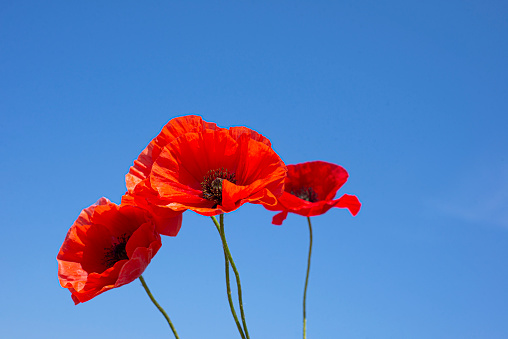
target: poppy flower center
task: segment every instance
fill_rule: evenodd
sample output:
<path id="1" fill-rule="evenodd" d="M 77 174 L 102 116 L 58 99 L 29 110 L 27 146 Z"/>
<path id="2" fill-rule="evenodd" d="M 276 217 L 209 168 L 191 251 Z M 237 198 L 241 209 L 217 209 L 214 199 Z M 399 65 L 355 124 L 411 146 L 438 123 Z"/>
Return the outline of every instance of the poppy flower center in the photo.
<path id="1" fill-rule="evenodd" d="M 222 203 L 222 184 L 223 180 L 227 180 L 235 185 L 236 182 L 235 173 L 229 173 L 228 169 L 220 168 L 222 169 L 209 170 L 204 177 L 201 183 L 202 190 L 203 194 L 203 198 L 215 202 L 214 209 L 217 205 Z"/>
<path id="2" fill-rule="evenodd" d="M 116 239 L 116 241 L 111 245 L 113 246 L 104 248 L 105 252 L 104 258 L 102 263 L 109 268 L 113 266 L 117 262 L 121 260 L 129 259 L 126 250 L 126 244 L 129 238 L 125 234 Z"/>
<path id="3" fill-rule="evenodd" d="M 295 196 L 303 200 L 313 203 L 318 201 L 317 193 L 310 187 L 303 187 L 301 188 L 296 190 L 292 190 L 290 193 Z"/>

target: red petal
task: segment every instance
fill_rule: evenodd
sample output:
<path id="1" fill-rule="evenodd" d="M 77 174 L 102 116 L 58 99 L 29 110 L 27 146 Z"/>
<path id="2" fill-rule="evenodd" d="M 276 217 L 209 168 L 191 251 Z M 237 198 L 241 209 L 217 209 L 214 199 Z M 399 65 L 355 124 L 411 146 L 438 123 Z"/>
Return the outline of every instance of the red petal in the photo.
<path id="1" fill-rule="evenodd" d="M 94 212 L 93 219 L 94 224 L 102 225 L 110 231 L 112 236 L 119 237 L 125 235 L 130 236 L 139 226 L 141 224 L 145 222 L 147 217 L 146 216 L 145 211 L 134 206 L 119 206 L 115 204 L 111 204 L 97 207 Z"/>
<path id="2" fill-rule="evenodd" d="M 140 247 L 148 248 L 153 242 L 161 242 L 160 235 L 155 232 L 154 226 L 151 222 L 146 222 L 139 227 L 131 236 L 127 242 L 126 247 L 126 251 L 129 258 L 132 258 L 135 250 Z"/>
<path id="3" fill-rule="evenodd" d="M 126 176 L 126 183 L 128 191 L 132 191 L 138 183 L 146 179 L 149 175 L 154 162 L 158 157 L 163 148 L 177 138 L 189 132 L 200 132 L 206 130 L 217 130 L 221 129 L 216 124 L 203 121 L 201 117 L 190 115 L 188 116 L 178 117 L 171 120 L 165 125 L 157 137 L 153 139 L 147 147 L 141 153 L 137 160 L 136 160 Z"/>
<path id="4" fill-rule="evenodd" d="M 346 208 L 350 211 L 353 216 L 357 215 L 361 207 L 361 204 L 357 197 L 353 195 L 345 194 L 341 197 L 327 204 L 331 207 Z"/>
<path id="5" fill-rule="evenodd" d="M 176 236 L 181 228 L 182 222 L 182 215 L 183 211 L 177 212 L 172 209 L 155 205 L 150 203 L 149 200 L 141 195 L 132 195 L 128 193 L 122 196 L 122 205 L 134 205 L 149 211 L 154 222 L 158 233 L 162 235 L 171 236 Z"/>
<path id="6" fill-rule="evenodd" d="M 278 225 L 282 225 L 283 221 L 287 218 L 288 213 L 286 210 L 275 215 L 272 220 L 272 224 Z"/>
<path id="7" fill-rule="evenodd" d="M 246 127 L 240 126 L 236 127 L 233 127 L 229 128 L 229 132 L 232 137 L 238 141 L 239 137 L 243 134 L 247 134 L 248 135 L 250 139 L 263 143 L 270 147 L 271 147 L 271 142 L 265 137 L 257 132 Z"/>

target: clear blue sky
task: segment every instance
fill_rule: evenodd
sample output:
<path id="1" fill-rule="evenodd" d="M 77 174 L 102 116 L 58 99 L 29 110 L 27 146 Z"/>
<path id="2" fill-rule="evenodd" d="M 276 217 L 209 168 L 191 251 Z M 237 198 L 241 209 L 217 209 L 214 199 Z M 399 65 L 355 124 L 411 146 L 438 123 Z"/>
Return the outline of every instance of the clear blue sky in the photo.
<path id="1" fill-rule="evenodd" d="M 52 2 L 3 0 L 0 4 L 0 166 L 1 270 L 0 328 L 4 338 L 171 338 L 168 327 L 137 281 L 74 307 L 69 293 L 58 285 L 56 255 L 66 233 L 80 211 L 103 195 L 118 203 L 125 190 L 124 176 L 135 158 L 168 120 L 178 115 L 197 114 L 224 127 L 243 124 L 267 136 L 286 164 L 322 159 L 346 167 L 351 177 L 339 193 L 357 194 L 364 206 L 356 218 L 339 208 L 313 219 L 315 245 L 308 299 L 308 339 L 371 338 L 508 338 L 508 80 L 508 5 L 501 1 L 295 1 L 201 1 L 120 1 Z M 256 205 L 246 205 L 226 216 L 226 232 L 242 278 L 247 319 L 252 338 L 295 339 L 301 334 L 301 304 L 308 237 L 306 219 L 291 214 L 281 228 L 270 224 L 273 214 Z M 186 211 L 181 232 L 176 238 L 167 238 L 144 275 L 158 300 L 168 311 L 182 339 L 238 338 L 227 304 L 220 239 L 210 219 Z"/>

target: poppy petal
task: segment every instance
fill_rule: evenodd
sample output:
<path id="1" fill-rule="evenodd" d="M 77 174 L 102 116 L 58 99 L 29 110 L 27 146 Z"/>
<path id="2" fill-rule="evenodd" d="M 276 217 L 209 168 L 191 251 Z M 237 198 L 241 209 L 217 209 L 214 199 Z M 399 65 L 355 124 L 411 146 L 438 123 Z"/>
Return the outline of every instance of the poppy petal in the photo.
<path id="1" fill-rule="evenodd" d="M 134 205 L 149 211 L 155 224 L 157 232 L 162 235 L 171 236 L 176 236 L 181 228 L 182 222 L 182 213 L 170 208 L 158 206 L 150 203 L 148 199 L 138 195 L 134 196 L 128 193 L 122 196 L 122 205 Z"/>
<path id="2" fill-rule="evenodd" d="M 343 196 L 338 199 L 334 200 L 326 204 L 331 207 L 346 208 L 350 211 L 353 216 L 357 215 L 361 207 L 361 204 L 357 197 L 353 195 L 345 194 Z"/>
<path id="3" fill-rule="evenodd" d="M 132 191 L 140 182 L 146 179 L 149 175 L 154 162 L 160 154 L 164 146 L 168 144 L 185 133 L 194 132 L 198 132 L 206 130 L 214 130 L 221 129 L 214 123 L 205 122 L 201 117 L 192 115 L 173 118 L 165 125 L 157 137 L 152 140 L 146 148 L 142 151 L 137 160 L 135 160 L 133 165 L 126 176 L 126 183 L 128 191 Z"/>
<path id="4" fill-rule="evenodd" d="M 275 215 L 272 219 L 272 224 L 278 225 L 282 225 L 283 221 L 287 218 L 288 214 L 288 213 L 286 210 Z"/>
<path id="5" fill-rule="evenodd" d="M 247 134 L 250 139 L 263 143 L 269 147 L 271 147 L 271 142 L 265 137 L 257 132 L 246 127 L 240 126 L 236 127 L 231 127 L 229 130 L 230 135 L 235 139 L 239 139 L 239 137 L 243 134 Z"/>

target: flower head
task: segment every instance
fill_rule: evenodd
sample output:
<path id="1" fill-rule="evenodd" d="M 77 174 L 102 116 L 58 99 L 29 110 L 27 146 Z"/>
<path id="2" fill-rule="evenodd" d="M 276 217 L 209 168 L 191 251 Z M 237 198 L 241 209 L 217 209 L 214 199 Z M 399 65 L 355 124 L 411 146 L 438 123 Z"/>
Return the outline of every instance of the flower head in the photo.
<path id="1" fill-rule="evenodd" d="M 171 120 L 141 154 L 126 178 L 129 195 L 133 201 L 142 201 L 150 206 L 182 213 L 188 208 L 200 214 L 210 216 L 233 211 L 246 202 L 265 204 L 269 206 L 276 204 L 278 196 L 282 195 L 286 168 L 284 163 L 272 149 L 269 140 L 256 132 L 245 127 L 233 127 L 225 129 L 204 121 L 199 116 L 186 116 Z"/>
<path id="2" fill-rule="evenodd" d="M 161 246 L 161 239 L 148 212 L 136 206 L 119 206 L 102 197 L 97 203 L 83 210 L 68 232 L 57 256 L 58 266 L 58 276 L 62 287 L 69 289 L 75 304 L 87 301 L 106 291 L 132 282 L 141 275 Z"/>
<path id="3" fill-rule="evenodd" d="M 285 184 L 285 191 L 279 199 L 276 206 L 263 205 L 268 209 L 274 211 L 282 211 L 273 217 L 272 223 L 280 226 L 286 218 L 289 212 L 309 217 L 323 214 L 333 207 L 346 208 L 355 216 L 359 211 L 361 204 L 356 196 L 345 194 L 338 199 L 334 199 L 337 192 L 347 180 L 348 174 L 345 169 L 340 166 L 334 164 L 321 161 L 314 161 L 292 165 L 287 165 L 288 172 Z"/>

